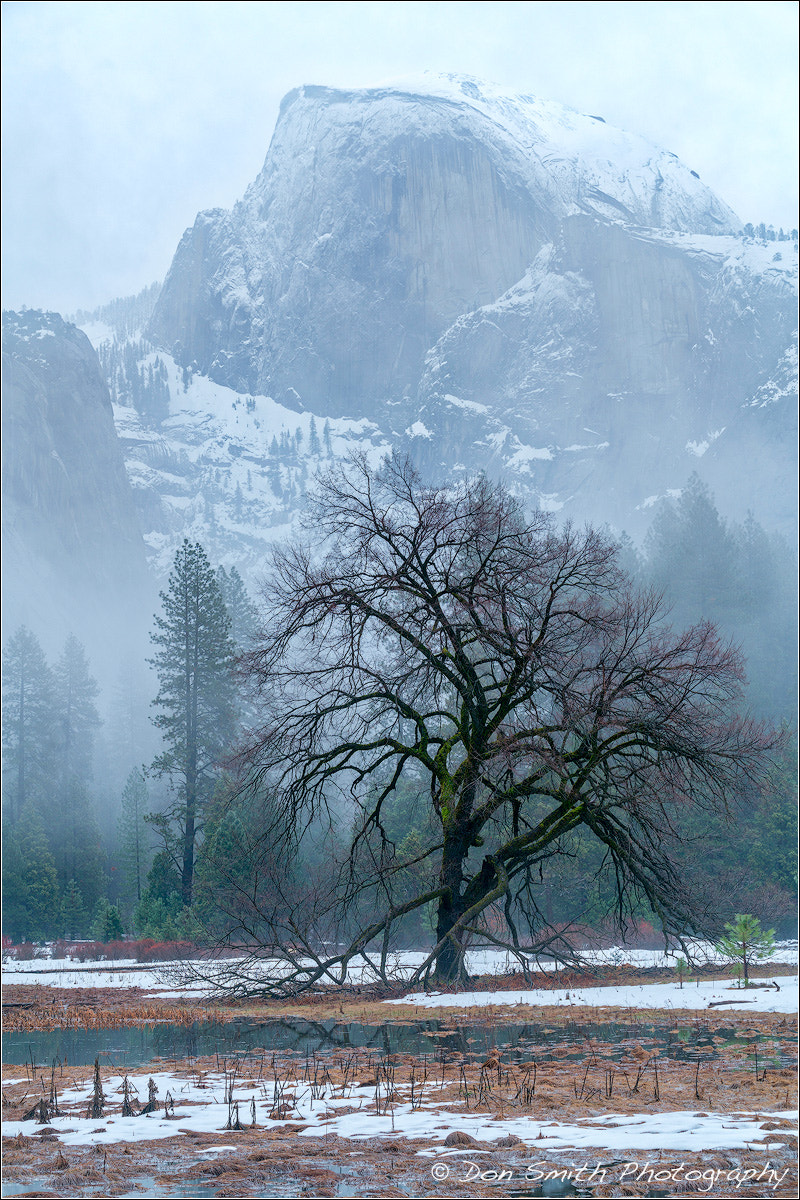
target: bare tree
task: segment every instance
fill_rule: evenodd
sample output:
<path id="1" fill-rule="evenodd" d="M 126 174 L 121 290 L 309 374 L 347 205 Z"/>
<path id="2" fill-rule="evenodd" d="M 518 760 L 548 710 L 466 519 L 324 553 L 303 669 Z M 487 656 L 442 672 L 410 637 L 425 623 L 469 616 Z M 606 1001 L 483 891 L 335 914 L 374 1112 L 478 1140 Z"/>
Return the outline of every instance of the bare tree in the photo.
<path id="1" fill-rule="evenodd" d="M 506 491 L 480 477 L 451 488 L 425 487 L 408 461 L 391 460 L 374 474 L 362 458 L 347 470 L 322 478 L 310 520 L 322 550 L 295 545 L 277 549 L 263 597 L 266 625 L 244 668 L 260 694 L 266 716 L 245 753 L 248 788 L 260 807 L 260 832 L 250 823 L 248 836 L 292 858 L 303 832 L 326 820 L 346 849 L 343 872 L 328 871 L 323 887 L 274 868 L 261 899 L 238 873 L 243 929 L 257 942 L 300 946 L 279 990 L 335 975 L 359 954 L 384 976 L 393 932 L 422 907 L 435 908 L 434 946 L 415 975 L 449 983 L 463 976 L 465 946 L 476 935 L 520 954 L 548 947 L 561 956 L 537 904 L 549 862 L 580 829 L 602 844 L 620 917 L 644 897 L 666 932 L 697 933 L 701 920 L 674 867 L 671 850 L 685 806 L 722 809 L 740 784 L 759 775 L 774 737 L 736 712 L 744 676 L 740 658 L 707 622 L 677 634 L 666 625 L 659 596 L 635 593 L 619 568 L 614 542 L 591 529 L 557 528 L 545 513 L 528 516 Z M 390 836 L 386 821 L 398 789 L 411 777 L 423 782 L 427 810 L 411 842 Z M 349 930 L 349 940 L 334 953 L 324 944 L 336 931 Z"/>

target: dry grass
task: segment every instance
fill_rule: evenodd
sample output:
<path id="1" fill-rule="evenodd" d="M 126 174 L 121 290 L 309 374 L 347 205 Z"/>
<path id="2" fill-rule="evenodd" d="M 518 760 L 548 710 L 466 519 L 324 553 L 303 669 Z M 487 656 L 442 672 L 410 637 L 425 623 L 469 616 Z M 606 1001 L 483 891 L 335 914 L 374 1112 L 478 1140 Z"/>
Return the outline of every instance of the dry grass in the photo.
<path id="1" fill-rule="evenodd" d="M 299 1016 L 372 1024 L 448 1015 L 458 1012 L 463 1019 L 464 1009 L 437 1009 L 435 1014 L 412 1004 L 393 1006 L 388 1011 L 382 1000 L 391 994 L 386 988 L 373 993 L 366 989 L 330 990 L 279 1001 L 258 999 L 232 1001 L 191 999 L 182 1002 L 145 994 L 140 988 L 93 988 L 63 989 L 42 985 L 11 984 L 3 989 L 4 1027 L 10 1031 L 99 1028 L 117 1028 L 131 1024 L 168 1022 L 187 1027 L 196 1021 L 228 1022 L 244 1018 L 265 1020 Z M 591 973 L 543 972 L 533 976 L 530 986 L 520 975 L 482 977 L 472 982 L 471 990 L 496 992 L 524 990 L 529 986 L 545 990 L 626 984 L 631 985 L 675 981 L 674 973 L 668 970 L 641 971 L 625 966 L 598 968 Z M 754 969 L 753 978 L 796 975 L 798 967 L 782 964 Z M 734 980 L 733 968 L 703 968 L 698 975 L 703 980 Z M 563 1016 L 563 1007 L 536 1006 L 535 1014 L 550 1023 L 553 1011 Z M 503 1005 L 504 1023 L 518 1010 L 530 1014 L 531 1008 Z M 618 1020 L 622 1010 L 603 1010 Z M 402 998 L 402 988 L 394 994 Z"/>
<path id="2" fill-rule="evenodd" d="M 527 1117 L 535 1124 L 672 1111 L 777 1111 L 796 1107 L 796 1070 L 770 1065 L 764 1053 L 796 1057 L 795 1021 L 786 1015 L 712 1010 L 661 1013 L 649 1010 L 521 1009 L 507 1006 L 477 1010 L 419 1010 L 419 1018 L 462 1029 L 467 1025 L 492 1031 L 521 1020 L 564 1032 L 558 1047 L 527 1047 L 528 1060 L 516 1063 L 508 1053 L 401 1055 L 386 1057 L 369 1050 L 333 1050 L 309 1059 L 287 1053 L 253 1051 L 249 1060 L 238 1059 L 237 1090 L 270 1088 L 258 1101 L 256 1128 L 250 1127 L 249 1103 L 240 1104 L 243 1131 L 185 1132 L 177 1121 L 175 1136 L 160 1142 L 63 1147 L 48 1127 L 4 1141 L 4 1174 L 8 1182 L 37 1187 L 49 1195 L 117 1195 L 134 1188 L 137 1178 L 150 1177 L 167 1197 L 177 1187 L 212 1186 L 217 1197 L 272 1194 L 327 1196 L 344 1189 L 353 1196 L 499 1196 L 510 1193 L 497 1183 L 473 1177 L 448 1188 L 436 1184 L 431 1175 L 432 1160 L 416 1155 L 436 1142 L 392 1137 L 353 1143 L 334 1134 L 306 1138 L 287 1085 L 323 1080 L 339 1089 L 356 1080 L 374 1089 L 370 1108 L 387 1111 L 400 1100 L 421 1105 L 442 1104 L 443 1111 L 481 1113 L 490 1119 Z M 291 1004 L 194 1005 L 143 999 L 129 992 L 64 992 L 18 987 L 14 993 L 35 993 L 34 1008 L 10 1011 L 30 1022 L 16 1028 L 59 1028 L 66 1019 L 77 1027 L 108 1028 L 158 1019 L 185 1025 L 195 1020 L 268 1019 L 291 1015 L 369 1024 L 413 1022 L 414 1008 L 387 1008 L 366 996 L 321 997 Z M 763 1119 L 761 1136 L 746 1151 L 649 1155 L 657 1163 L 732 1170 L 767 1159 L 790 1170 L 783 1183 L 762 1193 L 782 1199 L 797 1192 L 797 1141 L 789 1121 Z M 513 1170 L 517 1188 L 526 1191 L 525 1173 L 534 1162 L 540 1171 L 563 1171 L 577 1154 L 545 1152 L 503 1136 L 500 1125 L 497 1138 L 463 1146 L 460 1157 L 446 1160 L 457 1168 L 473 1155 L 483 1171 Z M 34 1078 L 3 1088 L 3 1118 L 16 1120 L 51 1088 L 50 1071 L 38 1070 Z M 631 1180 L 593 1185 L 596 1198 L 648 1195 L 654 1186 Z M 666 1048 L 686 1050 L 681 1035 L 690 1042 L 711 1036 L 716 1058 L 698 1062 L 666 1055 Z M 603 1024 L 617 1020 L 642 1029 L 642 1037 L 626 1042 L 624 1055 L 603 1036 Z M 197 1084 L 220 1068 L 215 1056 L 169 1066 Z M 56 1079 L 59 1094 L 91 1082 L 92 1067 L 63 1067 Z M 667 1190 L 670 1196 L 727 1195 L 725 1188 L 687 1185 Z M 236 1151 L 205 1162 L 203 1147 L 226 1144 Z M 592 1039 L 575 1040 L 575 1021 L 598 1026 Z M 750 1045 L 734 1045 L 714 1031 L 733 1028 Z M 106 1088 L 108 1113 L 119 1113 L 123 1097 Z M 613 1151 L 617 1160 L 646 1158 L 640 1151 Z M 269 1110 L 282 1118 L 278 1127 L 260 1125 Z M 601 1150 L 580 1155 L 581 1162 L 611 1156 Z M 286 1089 L 280 1101 L 274 1101 L 275 1080 Z M 103 1067 L 104 1081 L 117 1072 Z M 758 1063 L 751 1050 L 760 1045 Z"/>

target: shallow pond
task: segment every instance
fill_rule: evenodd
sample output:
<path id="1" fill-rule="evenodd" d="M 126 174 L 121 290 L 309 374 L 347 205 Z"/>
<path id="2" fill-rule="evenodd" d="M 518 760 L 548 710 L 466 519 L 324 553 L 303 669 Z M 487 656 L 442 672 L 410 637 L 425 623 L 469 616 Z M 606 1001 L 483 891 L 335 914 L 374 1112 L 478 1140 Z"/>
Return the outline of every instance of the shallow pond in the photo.
<path id="1" fill-rule="evenodd" d="M 435 1020 L 376 1025 L 297 1019 L 262 1021 L 198 1022 L 189 1026 L 160 1023 L 106 1029 L 4 1032 L 2 1036 L 2 1059 L 5 1064 L 48 1066 L 54 1063 L 89 1066 L 98 1056 L 108 1066 L 131 1070 L 156 1062 L 184 1061 L 212 1055 L 225 1060 L 240 1057 L 257 1058 L 268 1068 L 274 1054 L 316 1055 L 353 1050 L 372 1051 L 377 1055 L 404 1054 L 437 1058 L 443 1053 L 461 1055 L 468 1059 L 484 1058 L 491 1049 L 501 1050 L 506 1063 L 534 1058 L 543 1063 L 553 1056 L 584 1061 L 597 1043 L 612 1060 L 640 1043 L 670 1059 L 713 1061 L 720 1050 L 742 1049 L 771 1039 L 740 1036 L 732 1026 L 677 1025 L 670 1030 L 643 1023 L 587 1023 L 571 1020 L 559 1026 L 537 1023 L 460 1024 Z M 765 1046 L 764 1065 L 787 1065 L 783 1056 Z"/>
<path id="2" fill-rule="evenodd" d="M 164 1188 L 154 1178 L 146 1176 L 133 1176 L 129 1182 L 129 1186 L 135 1185 L 135 1190 L 114 1193 L 118 1200 L 123 1200 L 127 1197 L 143 1200 L 147 1197 L 164 1197 Z M 199 1200 L 216 1196 L 216 1189 L 204 1183 L 170 1184 L 169 1197 L 190 1197 Z M 38 1192 L 49 1189 L 50 1177 L 42 1176 L 23 1184 L 3 1183 L 0 1193 L 3 1197 L 23 1196 L 31 1192 Z M 104 1197 L 106 1194 L 101 1183 L 95 1187 L 87 1184 L 81 1190 L 80 1195 Z"/>

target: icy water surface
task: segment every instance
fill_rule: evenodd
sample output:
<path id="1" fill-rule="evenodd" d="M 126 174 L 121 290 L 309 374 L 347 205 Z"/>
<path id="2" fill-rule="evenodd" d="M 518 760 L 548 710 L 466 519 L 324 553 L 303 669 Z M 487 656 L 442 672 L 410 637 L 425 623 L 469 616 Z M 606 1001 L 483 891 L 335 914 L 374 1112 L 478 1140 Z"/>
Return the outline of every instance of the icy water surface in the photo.
<path id="1" fill-rule="evenodd" d="M 379 1025 L 286 1019 L 265 1021 L 198 1022 L 189 1026 L 162 1023 L 105 1029 L 5 1032 L 2 1036 L 2 1059 L 5 1064 L 49 1066 L 54 1063 L 89 1066 L 98 1056 L 106 1066 L 132 1070 L 160 1061 L 183 1061 L 215 1055 L 221 1060 L 243 1057 L 260 1059 L 268 1069 L 274 1054 L 312 1055 L 352 1050 L 373 1051 L 378 1055 L 405 1054 L 435 1058 L 444 1052 L 472 1059 L 486 1056 L 491 1049 L 499 1049 L 507 1063 L 535 1058 L 542 1063 L 552 1056 L 582 1060 L 602 1045 L 605 1056 L 619 1057 L 641 1043 L 668 1059 L 713 1061 L 719 1051 L 752 1046 L 754 1037 L 742 1038 L 732 1025 L 700 1025 L 677 1021 L 672 1029 L 641 1023 L 589 1023 L 570 1020 L 559 1026 L 543 1023 L 458 1024 L 432 1019 L 403 1024 L 389 1022 Z M 765 1048 L 772 1065 L 784 1065 L 781 1058 Z"/>
<path id="2" fill-rule="evenodd" d="M 135 1176 L 128 1183 L 136 1186 L 136 1190 L 114 1193 L 118 1200 L 135 1197 L 140 1200 L 146 1197 L 163 1197 L 164 1189 L 154 1178 L 145 1176 Z M 216 1189 L 206 1184 L 207 1183 L 170 1184 L 169 1197 L 188 1197 L 201 1199 L 215 1197 Z M 42 1176 L 24 1185 L 3 1183 L 0 1192 L 1 1197 L 25 1196 L 27 1193 L 48 1190 L 49 1176 Z M 81 1190 L 80 1195 L 101 1197 L 106 1194 L 99 1183 L 94 1189 L 91 1185 L 85 1185 Z"/>

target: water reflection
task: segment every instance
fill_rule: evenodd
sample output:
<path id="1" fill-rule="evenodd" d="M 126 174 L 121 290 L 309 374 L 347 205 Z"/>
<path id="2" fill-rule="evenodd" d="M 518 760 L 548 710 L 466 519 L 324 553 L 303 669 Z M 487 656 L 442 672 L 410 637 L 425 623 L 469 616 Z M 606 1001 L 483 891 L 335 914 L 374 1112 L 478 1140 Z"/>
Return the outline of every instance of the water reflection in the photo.
<path id="1" fill-rule="evenodd" d="M 720 1049 L 745 1048 L 755 1039 L 740 1037 L 732 1026 L 688 1026 L 666 1030 L 663 1026 L 617 1023 L 585 1023 L 572 1020 L 556 1026 L 532 1022 L 496 1025 L 447 1023 L 434 1019 L 405 1023 L 388 1022 L 380 1025 L 290 1018 L 266 1021 L 197 1022 L 189 1027 L 165 1023 L 104 1029 L 4 1032 L 2 1038 L 3 1063 L 23 1065 L 32 1061 L 47 1066 L 55 1062 L 89 1066 L 98 1055 L 107 1066 L 134 1069 L 162 1060 L 190 1060 L 211 1055 L 225 1061 L 238 1057 L 255 1057 L 268 1067 L 274 1054 L 323 1055 L 338 1051 L 374 1052 L 378 1056 L 405 1054 L 434 1059 L 444 1054 L 471 1060 L 485 1057 L 494 1049 L 501 1051 L 506 1064 L 535 1058 L 542 1063 L 553 1057 L 583 1061 L 594 1052 L 612 1061 L 640 1045 L 672 1060 L 713 1061 Z"/>

